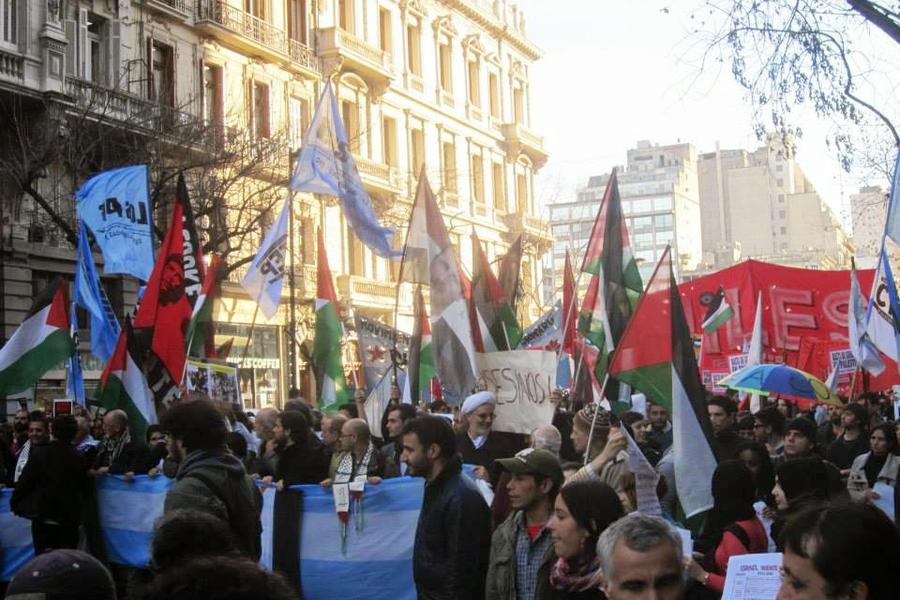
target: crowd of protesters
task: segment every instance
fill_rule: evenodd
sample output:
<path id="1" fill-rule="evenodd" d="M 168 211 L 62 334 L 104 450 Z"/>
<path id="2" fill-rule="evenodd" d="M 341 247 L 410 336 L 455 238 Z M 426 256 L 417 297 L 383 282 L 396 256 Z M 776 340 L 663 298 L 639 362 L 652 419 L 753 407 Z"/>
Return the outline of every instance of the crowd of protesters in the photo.
<path id="1" fill-rule="evenodd" d="M 23 598 L 297 598 L 299 584 L 259 567 L 262 497 L 259 487 L 316 484 L 327 487 L 364 477 L 371 486 L 393 477 L 424 477 L 426 485 L 414 543 L 413 574 L 419 599 L 717 598 L 723 591 L 730 556 L 777 551 L 784 553 L 780 598 L 894 598 L 900 558 L 900 535 L 891 518 L 874 505 L 889 490 L 899 508 L 897 434 L 890 398 L 869 393 L 841 406 L 800 408 L 779 400 L 752 414 L 727 395 L 707 398 L 712 447 L 719 463 L 710 482 L 713 504 L 694 537 L 694 555 L 684 557 L 681 539 L 673 527 L 679 510 L 674 478 L 673 425 L 665 407 L 642 400 L 647 410 L 616 415 L 595 404 L 582 405 L 562 391 L 553 391 L 554 419 L 528 436 L 495 431 L 496 398 L 491 392 L 475 392 L 454 409 L 440 401 L 425 408 L 402 404 L 396 387 L 379 423 L 369 423 L 363 393 L 334 413 L 322 414 L 293 391 L 281 410 L 265 407 L 252 414 L 195 396 L 177 404 L 139 440 L 132 437 L 128 414 L 118 409 L 95 415 L 78 406 L 71 416 L 18 410 L 12 423 L 0 427 L 0 479 L 12 489 L 11 511 L 30 520 L 36 557 L 9 583 L 6 598 Z M 109 475 L 173 478 L 153 540 L 151 563 L 146 570 L 109 568 L 88 554 L 91 480 Z M 663 517 L 641 515 L 627 451 L 629 436 L 660 476 L 657 490 Z"/>

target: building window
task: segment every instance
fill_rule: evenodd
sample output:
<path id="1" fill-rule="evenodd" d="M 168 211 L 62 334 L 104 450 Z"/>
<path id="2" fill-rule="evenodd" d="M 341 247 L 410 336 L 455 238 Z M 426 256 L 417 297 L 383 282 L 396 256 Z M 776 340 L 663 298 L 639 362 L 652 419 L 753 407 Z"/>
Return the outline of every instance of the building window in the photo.
<path id="1" fill-rule="evenodd" d="M 99 85 L 107 85 L 107 54 L 107 21 L 89 12 L 87 28 L 87 54 L 85 79 Z"/>
<path id="2" fill-rule="evenodd" d="M 499 83 L 499 79 L 497 73 L 490 73 L 488 78 L 489 84 L 489 93 L 490 115 L 495 118 L 500 118 L 500 106 Z"/>
<path id="3" fill-rule="evenodd" d="M 445 190 L 455 193 L 457 190 L 456 175 L 456 165 L 455 148 L 453 142 L 444 142 L 442 145 L 442 172 Z"/>
<path id="4" fill-rule="evenodd" d="M 527 179 L 524 174 L 517 174 L 516 179 L 516 198 L 517 204 L 516 208 L 519 213 L 524 214 L 528 212 L 528 200 Z"/>
<path id="5" fill-rule="evenodd" d="M 778 202 L 780 203 L 784 203 L 785 199 L 785 195 L 783 194 L 778 194 Z"/>
<path id="6" fill-rule="evenodd" d="M 354 14 L 353 7 L 355 0 L 338 0 L 338 21 L 339 27 L 345 31 L 352 33 L 354 32 Z"/>
<path id="7" fill-rule="evenodd" d="M 216 130 L 220 133 L 223 126 L 223 70 L 221 66 L 207 64 L 203 64 L 203 114 L 206 125 Z"/>
<path id="8" fill-rule="evenodd" d="M 288 101 L 289 117 L 289 143 L 292 150 L 300 148 L 302 144 L 302 138 L 308 126 L 308 120 L 309 104 L 307 100 L 302 98 L 292 97 Z"/>
<path id="9" fill-rule="evenodd" d="M 449 40 L 442 40 L 439 45 L 439 81 L 441 89 L 448 93 L 452 93 L 452 79 L 451 48 Z"/>
<path id="10" fill-rule="evenodd" d="M 776 184 L 778 188 L 783 187 L 784 183 L 783 179 L 781 178 L 777 178 L 776 180 Z"/>
<path id="11" fill-rule="evenodd" d="M 513 99 L 514 121 L 519 124 L 526 124 L 525 113 L 524 91 L 521 85 L 516 85 L 513 90 Z"/>
<path id="12" fill-rule="evenodd" d="M 470 104 L 479 107 L 481 106 L 479 72 L 480 70 L 478 61 L 474 60 L 468 62 L 468 100 Z"/>
<path id="13" fill-rule="evenodd" d="M 353 153 L 359 153 L 359 123 L 357 106 L 353 103 L 348 101 L 343 101 L 341 105 L 341 116 L 350 148 Z"/>
<path id="14" fill-rule="evenodd" d="M 786 211 L 782 210 L 780 210 L 779 213 L 779 218 L 784 219 L 786 215 Z"/>
<path id="15" fill-rule="evenodd" d="M 289 39 L 308 45 L 306 0 L 288 0 L 288 31 Z"/>
<path id="16" fill-rule="evenodd" d="M 150 83 L 150 99 L 173 108 L 175 103 L 174 90 L 175 75 L 174 70 L 174 52 L 172 47 L 156 41 L 152 41 L 150 49 L 151 78 Z"/>
<path id="17" fill-rule="evenodd" d="M 501 163 L 493 162 L 492 165 L 492 186 L 494 205 L 495 209 L 503 210 L 507 210 L 505 194 L 505 189 L 503 173 L 503 167 Z"/>
<path id="18" fill-rule="evenodd" d="M 473 200 L 477 203 L 484 204 L 485 200 L 484 195 L 484 185 L 483 162 L 482 156 L 480 154 L 476 154 L 471 157 L 472 189 Z"/>
<path id="19" fill-rule="evenodd" d="M 420 28 L 418 22 L 407 24 L 407 66 L 409 71 L 413 74 L 420 77 L 422 76 L 421 59 Z"/>
<path id="20" fill-rule="evenodd" d="M 12 45 L 17 44 L 17 24 L 18 16 L 17 5 L 20 0 L 0 0 L 0 42 Z"/>
<path id="21" fill-rule="evenodd" d="M 422 129 L 411 129 L 411 165 L 414 175 L 417 177 L 425 161 L 425 154 L 424 135 Z"/>
<path id="22" fill-rule="evenodd" d="M 784 235 L 787 233 L 786 227 L 782 226 L 781 228 L 780 226 L 780 232 L 783 236 Z"/>
<path id="23" fill-rule="evenodd" d="M 252 85 L 253 127 L 253 131 L 257 139 L 268 138 L 271 136 L 270 119 L 269 85 L 253 81 Z"/>
<path id="24" fill-rule="evenodd" d="M 351 275 L 361 276 L 365 276 L 365 254 L 363 245 L 356 236 L 348 223 L 345 230 L 348 242 L 348 253 L 349 271 Z"/>
<path id="25" fill-rule="evenodd" d="M 381 50 L 389 54 L 392 54 L 392 39 L 391 14 L 389 10 L 380 7 L 379 12 L 379 46 Z"/>
<path id="26" fill-rule="evenodd" d="M 267 0 L 245 0 L 245 11 L 250 14 L 264 21 L 268 21 Z"/>
<path id="27" fill-rule="evenodd" d="M 397 127 L 395 119 L 384 117 L 382 121 L 383 163 L 395 168 L 398 164 L 397 139 Z"/>

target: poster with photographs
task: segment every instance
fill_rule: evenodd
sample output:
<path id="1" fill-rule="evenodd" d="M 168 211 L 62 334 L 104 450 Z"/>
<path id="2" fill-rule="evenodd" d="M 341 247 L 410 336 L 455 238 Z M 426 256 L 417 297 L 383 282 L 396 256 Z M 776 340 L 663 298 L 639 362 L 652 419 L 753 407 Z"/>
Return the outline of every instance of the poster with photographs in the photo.
<path id="1" fill-rule="evenodd" d="M 240 404 L 241 400 L 238 380 L 237 367 L 222 362 L 192 358 L 187 360 L 186 377 L 187 387 L 189 391 L 205 392 L 212 401 L 231 404 Z"/>

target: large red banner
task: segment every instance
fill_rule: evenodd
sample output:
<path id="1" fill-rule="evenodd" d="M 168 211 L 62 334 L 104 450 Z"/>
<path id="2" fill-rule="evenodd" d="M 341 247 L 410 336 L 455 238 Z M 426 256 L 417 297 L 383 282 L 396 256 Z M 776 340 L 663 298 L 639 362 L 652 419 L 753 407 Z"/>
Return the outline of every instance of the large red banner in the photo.
<path id="1" fill-rule="evenodd" d="M 688 323 L 695 336 L 703 333 L 701 325 L 709 304 L 720 285 L 724 288 L 726 300 L 736 314 L 712 335 L 702 335 L 701 370 L 705 383 L 710 386 L 730 372 L 737 356 L 743 353 L 752 333 L 758 294 L 762 297 L 763 318 L 762 322 L 764 358 L 765 362 L 784 362 L 824 379 L 828 376 L 830 362 L 823 358 L 848 346 L 847 327 L 850 281 L 850 271 L 825 271 L 796 268 L 748 260 L 737 265 L 679 285 Z M 869 389 L 882 390 L 900 382 L 895 364 L 887 358 L 888 367 L 882 375 L 869 381 Z M 875 270 L 857 271 L 864 295 L 871 287 Z"/>

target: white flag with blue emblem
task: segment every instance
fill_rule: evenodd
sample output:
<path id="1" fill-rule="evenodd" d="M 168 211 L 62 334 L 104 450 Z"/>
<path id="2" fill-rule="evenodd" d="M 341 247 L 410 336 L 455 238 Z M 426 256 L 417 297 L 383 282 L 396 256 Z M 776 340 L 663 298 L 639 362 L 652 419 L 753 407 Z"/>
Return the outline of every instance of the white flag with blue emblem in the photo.
<path id="1" fill-rule="evenodd" d="M 258 252 L 241 283 L 251 298 L 255 300 L 267 319 L 271 319 L 276 315 L 280 302 L 284 276 L 287 265 L 287 228 L 290 209 L 289 200 L 285 202 L 277 221 L 268 231 Z"/>

